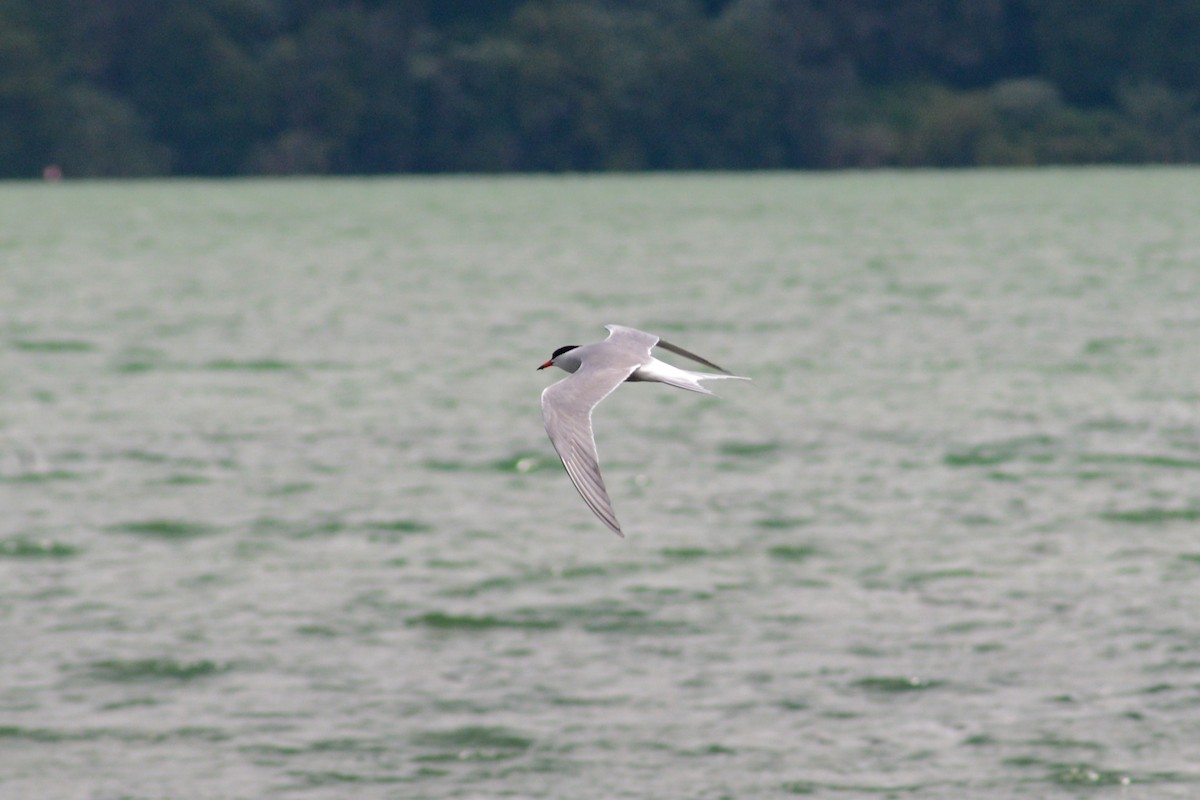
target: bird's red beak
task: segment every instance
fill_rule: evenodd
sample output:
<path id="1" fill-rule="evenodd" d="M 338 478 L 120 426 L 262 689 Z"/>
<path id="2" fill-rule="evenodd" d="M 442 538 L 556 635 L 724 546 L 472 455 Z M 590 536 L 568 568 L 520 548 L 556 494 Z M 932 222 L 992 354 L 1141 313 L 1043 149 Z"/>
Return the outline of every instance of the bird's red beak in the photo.
<path id="1" fill-rule="evenodd" d="M 548 367 L 553 366 L 553 360 L 549 360 L 541 365 L 536 369 L 539 370 L 544 369 Z"/>

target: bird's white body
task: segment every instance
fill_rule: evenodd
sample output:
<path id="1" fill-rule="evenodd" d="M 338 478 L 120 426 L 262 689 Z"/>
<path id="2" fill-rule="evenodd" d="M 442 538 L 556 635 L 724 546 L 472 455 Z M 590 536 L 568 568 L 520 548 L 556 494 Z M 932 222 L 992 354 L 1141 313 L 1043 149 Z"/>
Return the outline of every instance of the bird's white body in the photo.
<path id="1" fill-rule="evenodd" d="M 630 382 L 644 381 L 665 383 L 679 388 L 711 395 L 713 393 L 698 382 L 705 379 L 717 379 L 737 377 L 728 375 L 699 373 L 678 368 L 648 354 L 644 363 L 637 364 L 624 380 Z M 579 347 L 554 359 L 554 365 L 572 374 L 578 371 L 586 358 L 592 356 L 593 348 L 603 348 L 607 341 Z M 608 354 L 601 352 L 602 356 Z"/>
<path id="2" fill-rule="evenodd" d="M 724 372 L 713 363 L 640 330 L 618 325 L 606 325 L 611 334 L 604 341 L 587 345 L 561 347 L 539 369 L 554 365 L 568 372 L 570 376 L 546 388 L 541 397 L 546 430 L 575 487 L 594 513 L 612 530 L 620 536 L 624 535 L 615 516 L 600 472 L 591 419 L 593 408 L 625 381 L 657 382 L 704 394 L 714 394 L 699 383 L 703 380 L 724 379 L 749 380 L 739 376 L 696 372 L 678 368 L 654 357 L 650 349 L 657 346 Z"/>

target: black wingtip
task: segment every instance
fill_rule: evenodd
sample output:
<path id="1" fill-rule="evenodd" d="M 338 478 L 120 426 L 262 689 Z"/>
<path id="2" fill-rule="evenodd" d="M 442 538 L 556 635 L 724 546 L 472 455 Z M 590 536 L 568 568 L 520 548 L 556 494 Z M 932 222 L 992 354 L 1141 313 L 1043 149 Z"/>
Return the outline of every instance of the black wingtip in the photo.
<path id="1" fill-rule="evenodd" d="M 731 375 L 732 373 L 710 361 L 682 348 L 665 341 L 660 338 L 656 345 L 668 351 L 692 360 L 716 370 L 724 374 Z"/>

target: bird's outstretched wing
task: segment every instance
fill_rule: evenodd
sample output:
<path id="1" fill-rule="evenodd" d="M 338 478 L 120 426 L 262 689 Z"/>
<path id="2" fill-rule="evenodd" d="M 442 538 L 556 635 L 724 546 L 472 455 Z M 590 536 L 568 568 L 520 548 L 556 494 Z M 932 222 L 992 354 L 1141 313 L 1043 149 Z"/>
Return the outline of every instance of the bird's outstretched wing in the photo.
<path id="1" fill-rule="evenodd" d="M 619 366 L 596 360 L 584 364 L 577 372 L 545 389 L 541 396 L 545 428 L 553 445 L 577 491 L 598 518 L 619 536 L 624 536 L 612 507 L 600 470 L 591 417 L 593 409 L 631 374 L 637 365 Z"/>
<path id="2" fill-rule="evenodd" d="M 730 372 L 710 361 L 678 346 L 665 341 L 653 334 L 625 326 L 609 324 L 605 326 L 610 332 L 609 339 L 618 338 L 625 338 L 647 344 L 647 353 L 651 347 L 658 346 L 668 351 L 687 358 L 725 374 L 731 374 Z"/>
<path id="3" fill-rule="evenodd" d="M 676 354 L 687 358 L 709 367 L 727 375 L 731 373 L 723 368 L 703 358 L 680 347 L 659 339 L 657 343 L 657 346 Z"/>

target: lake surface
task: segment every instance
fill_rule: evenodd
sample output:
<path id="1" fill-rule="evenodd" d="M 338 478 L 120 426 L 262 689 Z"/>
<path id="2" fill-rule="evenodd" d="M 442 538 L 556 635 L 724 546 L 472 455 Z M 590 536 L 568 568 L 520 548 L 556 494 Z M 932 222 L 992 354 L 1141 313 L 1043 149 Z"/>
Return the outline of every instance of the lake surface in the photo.
<path id="1" fill-rule="evenodd" d="M 0 184 L 0 796 L 7 798 L 569 798 L 1188 798 L 1200 796 L 1200 171 L 1164 170 Z M 597 443 L 625 540 L 604 529 L 573 490 L 541 428 L 539 392 L 562 374 L 534 371 L 556 346 L 598 340 L 609 321 L 645 328 L 755 381 L 712 384 L 720 400 L 646 383 L 621 388 L 596 411 Z"/>

